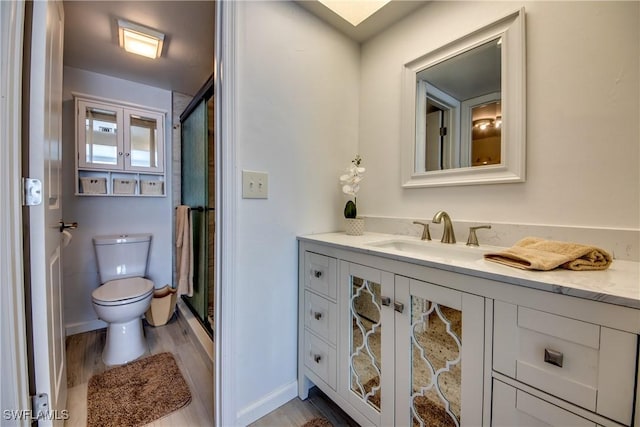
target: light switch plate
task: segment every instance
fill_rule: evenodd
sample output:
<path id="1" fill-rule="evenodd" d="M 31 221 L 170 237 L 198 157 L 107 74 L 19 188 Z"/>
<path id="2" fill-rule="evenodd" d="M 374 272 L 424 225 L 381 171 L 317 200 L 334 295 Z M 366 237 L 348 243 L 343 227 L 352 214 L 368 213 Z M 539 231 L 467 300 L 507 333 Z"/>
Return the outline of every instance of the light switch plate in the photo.
<path id="1" fill-rule="evenodd" d="M 242 174 L 243 198 L 266 199 L 268 198 L 268 174 L 265 172 L 260 172 L 243 170 Z"/>

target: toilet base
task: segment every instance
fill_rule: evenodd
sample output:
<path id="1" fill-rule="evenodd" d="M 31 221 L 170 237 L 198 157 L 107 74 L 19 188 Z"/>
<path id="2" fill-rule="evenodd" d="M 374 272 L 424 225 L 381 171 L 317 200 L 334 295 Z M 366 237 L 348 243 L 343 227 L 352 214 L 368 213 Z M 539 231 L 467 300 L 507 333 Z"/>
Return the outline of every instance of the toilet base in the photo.
<path id="1" fill-rule="evenodd" d="M 142 356 L 148 349 L 144 335 L 141 317 L 122 323 L 110 323 L 107 329 L 106 343 L 102 355 L 103 362 L 109 366 L 126 364 Z"/>

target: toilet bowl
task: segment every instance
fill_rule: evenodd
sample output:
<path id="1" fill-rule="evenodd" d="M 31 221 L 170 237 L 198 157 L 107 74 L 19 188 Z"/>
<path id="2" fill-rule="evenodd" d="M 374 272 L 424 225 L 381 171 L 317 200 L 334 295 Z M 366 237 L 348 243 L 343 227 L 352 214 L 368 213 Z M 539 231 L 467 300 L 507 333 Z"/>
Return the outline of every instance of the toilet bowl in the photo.
<path id="1" fill-rule="evenodd" d="M 147 351 L 141 320 L 142 314 L 149 308 L 153 294 L 154 285 L 152 281 L 142 278 L 130 278 L 110 281 L 97 288 L 92 294 L 93 307 L 99 318 L 108 323 L 107 337 L 102 357 L 105 365 L 117 365 L 127 363 L 138 358 Z"/>
<path id="2" fill-rule="evenodd" d="M 102 359 L 106 365 L 121 365 L 132 361 L 143 355 L 147 350 L 141 319 L 142 314 L 150 307 L 154 286 L 152 281 L 143 277 L 146 271 L 146 267 L 151 234 L 136 235 L 101 236 L 93 238 L 102 285 L 92 292 L 92 301 L 94 309 L 99 318 L 108 323 L 105 347 L 102 354 Z"/>

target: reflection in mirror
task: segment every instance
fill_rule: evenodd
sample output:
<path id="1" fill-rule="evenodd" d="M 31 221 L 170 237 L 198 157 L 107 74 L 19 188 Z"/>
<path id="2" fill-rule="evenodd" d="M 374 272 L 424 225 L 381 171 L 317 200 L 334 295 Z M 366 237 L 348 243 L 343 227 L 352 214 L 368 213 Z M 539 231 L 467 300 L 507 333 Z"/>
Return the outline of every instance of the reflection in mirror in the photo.
<path id="1" fill-rule="evenodd" d="M 117 112 L 86 106 L 85 117 L 86 146 L 85 150 L 86 156 L 86 163 L 91 164 L 116 165 L 118 161 L 117 156 L 118 151 L 117 130 Z"/>
<path id="2" fill-rule="evenodd" d="M 413 426 L 459 426 L 461 418 L 461 395 L 462 360 L 461 356 L 462 340 L 462 311 L 442 305 L 412 294 L 411 299 L 411 394 L 409 411 Z"/>
<path id="3" fill-rule="evenodd" d="M 131 165 L 141 167 L 150 167 L 154 168 L 158 166 L 157 133 L 157 121 L 153 118 L 149 118 L 132 114 L 130 117 L 130 130 L 131 152 Z"/>
<path id="4" fill-rule="evenodd" d="M 402 166 L 403 186 L 410 187 L 507 182 L 522 182 L 524 178 L 525 109 L 524 24 L 524 9 L 514 13 L 420 57 L 406 64 L 403 85 Z"/>
<path id="5" fill-rule="evenodd" d="M 350 307 L 352 330 L 350 338 L 350 362 L 351 382 L 350 389 L 362 400 L 379 412 L 381 407 L 381 385 L 380 381 L 382 369 L 381 348 L 382 319 L 381 312 L 381 285 L 356 276 L 351 276 L 351 286 Z"/>
<path id="6" fill-rule="evenodd" d="M 501 101 L 494 101 L 471 108 L 472 125 L 471 128 L 471 166 L 483 166 L 501 163 Z"/>
<path id="7" fill-rule="evenodd" d="M 500 135 L 501 113 L 500 105 L 501 97 L 501 39 L 498 38 L 428 67 L 416 73 L 416 109 L 419 113 L 416 117 L 416 153 L 424 154 L 425 158 L 416 159 L 416 172 L 422 172 L 464 167 L 500 164 L 501 139 Z"/>

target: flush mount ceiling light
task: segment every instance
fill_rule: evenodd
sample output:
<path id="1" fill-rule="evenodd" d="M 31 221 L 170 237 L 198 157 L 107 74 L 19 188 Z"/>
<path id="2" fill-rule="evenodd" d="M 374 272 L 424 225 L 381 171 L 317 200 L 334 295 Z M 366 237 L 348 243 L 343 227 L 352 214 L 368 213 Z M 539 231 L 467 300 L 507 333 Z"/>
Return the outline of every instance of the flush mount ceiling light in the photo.
<path id="1" fill-rule="evenodd" d="M 494 124 L 494 120 L 490 119 L 480 119 L 478 120 L 474 120 L 473 123 L 473 127 L 478 128 L 481 130 L 485 130 L 486 129 Z"/>
<path id="2" fill-rule="evenodd" d="M 154 59 L 159 58 L 162 52 L 163 43 L 165 35 L 153 29 L 136 24 L 120 19 L 118 21 L 119 45 L 128 52 Z"/>
<path id="3" fill-rule="evenodd" d="M 317 0 L 322 4 L 344 19 L 355 27 L 368 18 L 392 0 Z"/>

